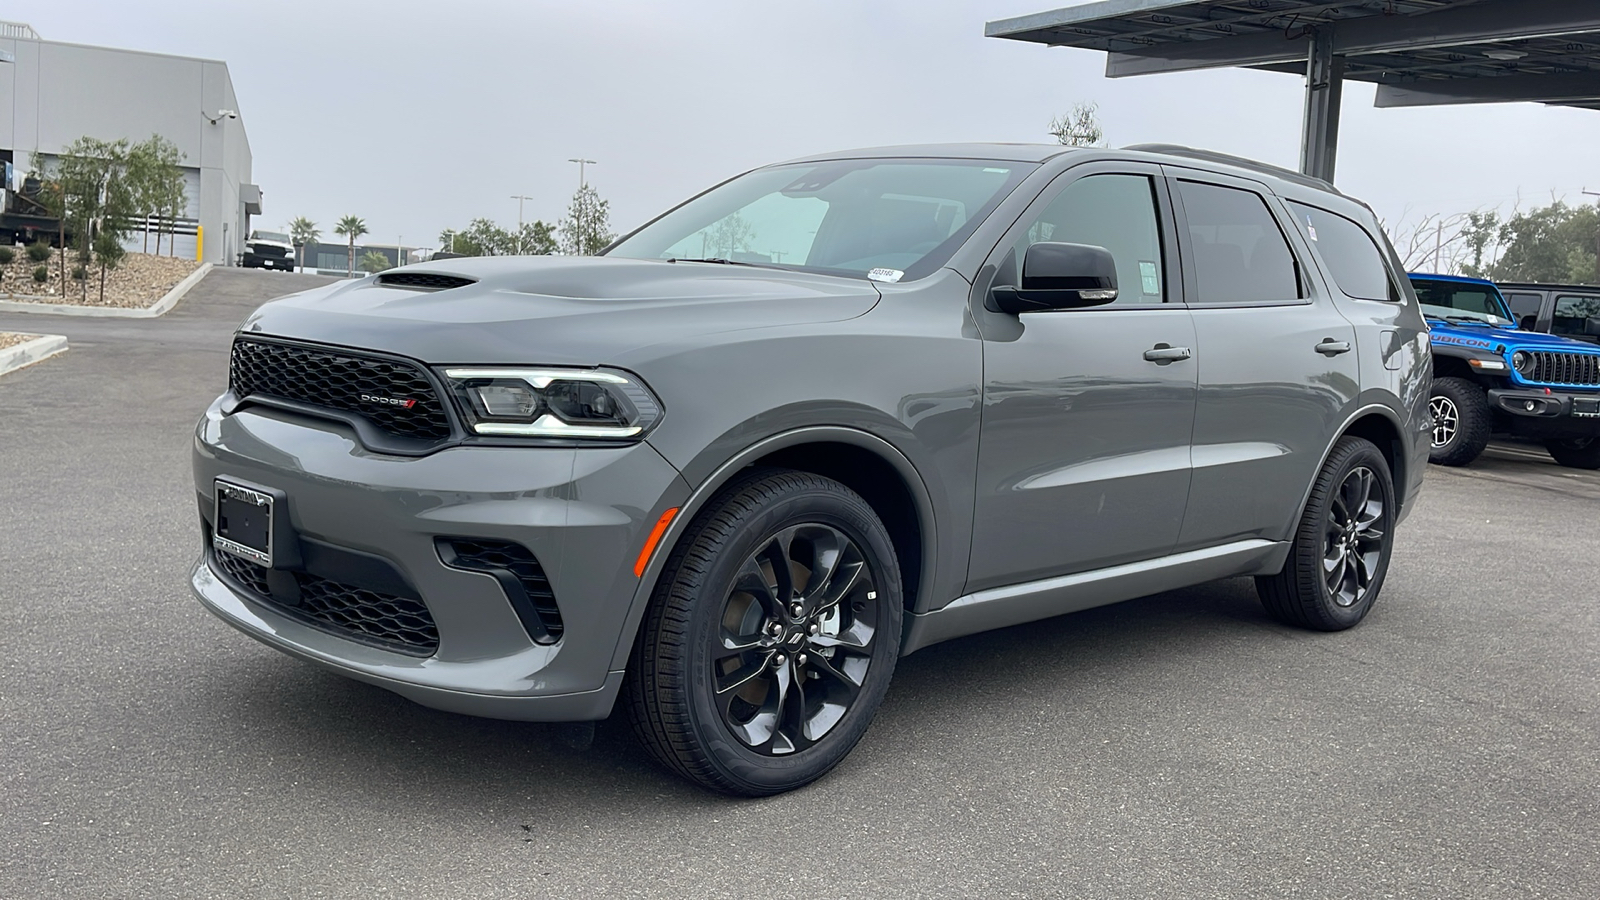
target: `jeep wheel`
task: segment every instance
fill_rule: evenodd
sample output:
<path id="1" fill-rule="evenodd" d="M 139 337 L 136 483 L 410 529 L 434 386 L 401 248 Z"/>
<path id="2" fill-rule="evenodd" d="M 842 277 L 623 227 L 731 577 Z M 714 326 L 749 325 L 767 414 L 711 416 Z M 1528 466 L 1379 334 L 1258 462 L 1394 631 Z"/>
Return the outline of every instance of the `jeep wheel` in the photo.
<path id="1" fill-rule="evenodd" d="M 1433 379 L 1429 406 L 1433 421 L 1430 462 L 1450 466 L 1464 466 L 1475 460 L 1489 443 L 1491 419 L 1485 390 L 1472 381 L 1454 376 Z"/>
<path id="2" fill-rule="evenodd" d="M 1600 468 L 1600 438 L 1594 437 L 1547 441 L 1545 447 L 1557 463 L 1565 467 L 1591 470 Z"/>
<path id="3" fill-rule="evenodd" d="M 1285 623 L 1323 631 L 1344 630 L 1363 620 L 1379 594 L 1391 556 L 1395 510 L 1394 490 L 1388 462 L 1376 446 L 1361 437 L 1342 437 L 1317 477 L 1284 567 L 1277 575 L 1256 578 L 1257 591 L 1267 611 Z"/>
<path id="4" fill-rule="evenodd" d="M 902 594 L 897 560 L 889 534 L 870 506 L 846 486 L 811 473 L 769 469 L 754 471 L 730 484 L 697 518 L 669 558 L 640 631 L 630 665 L 627 693 L 635 732 L 652 755 L 677 773 L 709 789 L 751 796 L 770 795 L 803 786 L 833 769 L 861 739 L 886 691 L 899 654 Z"/>

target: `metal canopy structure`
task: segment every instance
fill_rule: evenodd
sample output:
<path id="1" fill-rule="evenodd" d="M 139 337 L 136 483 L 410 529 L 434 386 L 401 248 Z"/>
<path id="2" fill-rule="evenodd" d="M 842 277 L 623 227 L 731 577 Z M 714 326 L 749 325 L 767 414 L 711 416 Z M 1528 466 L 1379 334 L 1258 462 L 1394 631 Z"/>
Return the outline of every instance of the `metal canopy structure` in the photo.
<path id="1" fill-rule="evenodd" d="M 987 23 L 985 36 L 1106 51 L 1108 78 L 1224 67 L 1243 67 L 1304 74 L 1307 81 L 1301 167 L 1304 173 L 1332 181 L 1335 166 L 1340 102 L 1345 79 L 1377 83 L 1376 107 L 1524 101 L 1600 110 L 1600 0 L 1102 0 L 1077 6 Z"/>

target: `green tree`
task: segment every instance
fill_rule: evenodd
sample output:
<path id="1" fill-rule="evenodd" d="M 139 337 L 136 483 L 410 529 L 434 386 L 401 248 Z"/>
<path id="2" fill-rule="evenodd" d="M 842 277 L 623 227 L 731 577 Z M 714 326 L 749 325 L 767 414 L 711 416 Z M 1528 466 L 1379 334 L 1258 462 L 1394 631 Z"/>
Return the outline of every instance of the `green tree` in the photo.
<path id="1" fill-rule="evenodd" d="M 559 226 L 561 249 L 569 255 L 594 255 L 614 240 L 609 221 L 609 202 L 601 198 L 593 186 L 585 184 L 574 194 L 566 217 Z"/>
<path id="2" fill-rule="evenodd" d="M 297 251 L 300 271 L 304 273 L 305 246 L 320 241 L 320 231 L 314 222 L 303 216 L 299 216 L 292 220 L 288 225 L 291 241 Z"/>
<path id="3" fill-rule="evenodd" d="M 93 245 L 94 255 L 100 267 L 99 301 L 103 304 L 105 297 L 105 282 L 108 269 L 114 269 L 121 261 L 126 253 L 121 241 L 116 235 L 109 231 L 102 231 L 94 240 Z"/>
<path id="4" fill-rule="evenodd" d="M 360 268 L 367 273 L 377 273 L 394 267 L 386 255 L 376 250 L 368 250 L 363 255 L 360 262 Z"/>
<path id="5" fill-rule="evenodd" d="M 515 255 L 520 251 L 525 255 L 550 255 L 558 250 L 553 227 L 541 221 L 524 223 L 520 237 L 517 232 L 503 228 L 487 218 L 472 219 L 465 229 L 441 231 L 439 240 L 442 248 L 465 256 L 492 256 Z"/>
<path id="6" fill-rule="evenodd" d="M 161 227 L 160 218 L 171 205 L 171 198 L 174 192 L 182 193 L 184 177 L 181 165 L 185 157 L 174 143 L 159 135 L 153 134 L 150 138 L 128 148 L 127 175 L 129 182 L 129 197 L 133 212 L 140 218 L 144 237 L 144 252 L 149 252 L 150 225 L 153 217 L 157 222 L 156 239 L 158 256 L 160 252 Z"/>
<path id="7" fill-rule="evenodd" d="M 1098 106 L 1092 103 L 1076 103 L 1068 113 L 1053 118 L 1047 132 L 1056 138 L 1059 144 L 1076 147 L 1102 146 L 1104 132 L 1098 120 Z"/>
<path id="8" fill-rule="evenodd" d="M 346 215 L 339 220 L 334 229 L 335 234 L 347 237 L 348 243 L 348 259 L 347 276 L 353 276 L 355 265 L 354 245 L 356 240 L 369 232 L 364 220 L 354 215 Z"/>
<path id="9" fill-rule="evenodd" d="M 1600 210 L 1590 206 L 1569 206 L 1560 200 L 1548 206 L 1516 214 L 1494 227 L 1493 242 L 1503 249 L 1491 265 L 1477 264 L 1473 268 L 1495 280 L 1512 281 L 1575 282 L 1600 281 Z"/>
<path id="10" fill-rule="evenodd" d="M 130 171 L 130 146 L 126 140 L 104 141 L 82 136 L 64 148 L 55 161 L 56 176 L 61 184 L 63 204 L 63 230 L 70 225 L 73 237 L 72 246 L 82 264 L 91 262 L 93 243 L 104 235 L 106 240 L 120 243 L 130 235 L 137 211 L 135 178 Z M 83 297 L 87 299 L 87 279 L 83 283 Z"/>

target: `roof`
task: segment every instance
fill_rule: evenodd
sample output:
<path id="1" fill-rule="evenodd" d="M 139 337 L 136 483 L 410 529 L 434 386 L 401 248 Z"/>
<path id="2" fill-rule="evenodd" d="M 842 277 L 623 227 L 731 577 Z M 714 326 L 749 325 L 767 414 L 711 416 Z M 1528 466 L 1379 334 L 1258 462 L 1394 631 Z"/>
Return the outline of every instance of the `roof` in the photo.
<path id="1" fill-rule="evenodd" d="M 1591 0 L 1194 0 L 1101 0 L 1061 9 L 987 23 L 986 36 L 1037 43 L 1108 51 L 1108 77 L 1232 66 L 1305 74 L 1308 38 L 1316 30 L 1332 31 L 1333 52 L 1346 58 L 1345 79 L 1379 83 L 1378 107 L 1527 100 L 1600 110 L 1600 4 Z"/>
<path id="2" fill-rule="evenodd" d="M 1055 144 L 1033 143 L 946 143 L 875 147 L 810 155 L 782 163 L 810 162 L 843 159 L 882 158 L 933 158 L 994 160 L 1038 163 L 1067 152 L 1074 152 L 1076 148 Z"/>
<path id="3" fill-rule="evenodd" d="M 1567 291 L 1586 293 L 1600 293 L 1600 285 L 1588 284 L 1546 283 L 1536 282 L 1495 282 L 1501 289 L 1521 289 Z"/>
<path id="4" fill-rule="evenodd" d="M 1408 277 L 1412 279 L 1423 279 L 1470 284 L 1494 286 L 1494 283 L 1486 279 L 1467 276 L 1443 274 L 1416 272 L 1408 272 Z"/>

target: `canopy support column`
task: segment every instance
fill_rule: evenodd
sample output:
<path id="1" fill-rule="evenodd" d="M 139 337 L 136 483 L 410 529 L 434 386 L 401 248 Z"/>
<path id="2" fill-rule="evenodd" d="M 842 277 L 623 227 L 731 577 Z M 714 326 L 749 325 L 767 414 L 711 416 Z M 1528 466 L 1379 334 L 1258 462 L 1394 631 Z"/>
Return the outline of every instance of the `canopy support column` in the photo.
<path id="1" fill-rule="evenodd" d="M 1345 66 L 1345 57 L 1334 53 L 1334 30 L 1330 27 L 1316 30 L 1309 42 L 1301 155 L 1301 173 L 1332 182 L 1334 177 Z"/>

